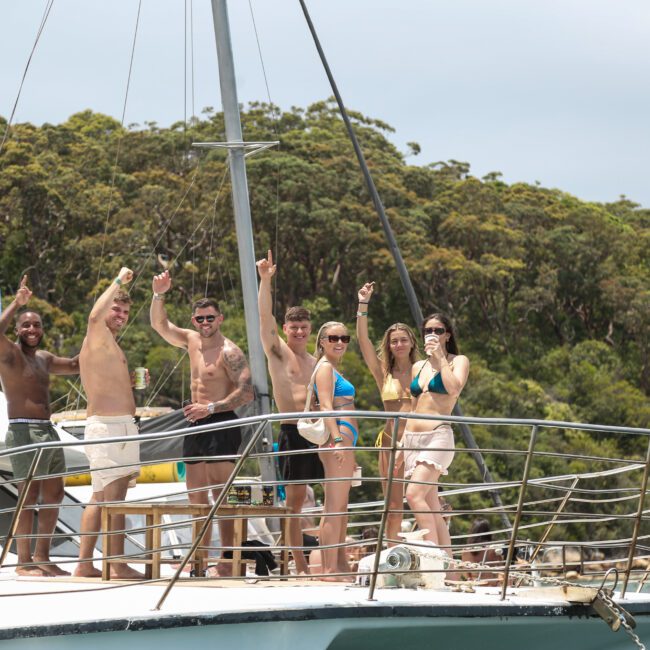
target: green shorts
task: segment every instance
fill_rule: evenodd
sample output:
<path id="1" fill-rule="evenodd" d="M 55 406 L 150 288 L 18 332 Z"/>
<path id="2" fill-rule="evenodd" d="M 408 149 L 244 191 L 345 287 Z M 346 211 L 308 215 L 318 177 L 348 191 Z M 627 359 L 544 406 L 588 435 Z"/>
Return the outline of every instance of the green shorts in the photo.
<path id="1" fill-rule="evenodd" d="M 49 420 L 10 421 L 8 431 L 6 435 L 6 448 L 15 448 L 27 445 L 48 442 L 58 442 L 60 439 L 55 429 Z M 41 479 L 53 474 L 60 474 L 66 471 L 65 459 L 62 448 L 50 448 L 42 451 L 40 460 L 37 466 L 34 476 Z M 24 479 L 28 474 L 35 452 L 31 451 L 9 456 L 15 479 Z"/>

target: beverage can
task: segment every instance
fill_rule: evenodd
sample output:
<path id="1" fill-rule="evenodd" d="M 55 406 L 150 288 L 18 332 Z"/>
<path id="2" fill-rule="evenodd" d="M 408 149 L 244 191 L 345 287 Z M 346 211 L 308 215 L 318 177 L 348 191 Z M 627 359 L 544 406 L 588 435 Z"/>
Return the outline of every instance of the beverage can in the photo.
<path id="1" fill-rule="evenodd" d="M 146 367 L 136 367 L 134 372 L 135 376 L 134 388 L 137 390 L 144 390 L 146 387 Z"/>

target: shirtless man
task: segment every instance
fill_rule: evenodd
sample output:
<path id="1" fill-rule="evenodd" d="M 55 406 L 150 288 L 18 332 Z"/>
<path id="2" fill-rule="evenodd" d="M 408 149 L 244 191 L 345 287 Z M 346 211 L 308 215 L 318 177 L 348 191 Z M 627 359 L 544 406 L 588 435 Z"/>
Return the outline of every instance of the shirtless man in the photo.
<path id="1" fill-rule="evenodd" d="M 128 321 L 131 299 L 121 287 L 131 281 L 134 272 L 124 266 L 116 278 L 97 300 L 89 316 L 87 333 L 80 352 L 80 374 L 87 398 L 87 422 L 84 433 L 85 441 L 111 437 L 138 436 L 138 430 L 134 420 L 135 402 L 126 357 L 115 338 Z M 85 451 L 89 461 L 93 494 L 82 515 L 79 563 L 73 575 L 80 577 L 101 577 L 101 572 L 94 567 L 92 559 L 100 523 L 101 512 L 98 503 L 123 501 L 129 487 L 135 486 L 135 479 L 139 473 L 139 442 L 127 443 L 86 445 Z M 136 579 L 144 576 L 124 563 L 111 564 L 111 578 L 124 579 Z M 113 555 L 124 555 L 124 534 L 109 535 L 108 554 Z M 124 530 L 124 516 L 112 516 L 112 530 Z"/>
<path id="2" fill-rule="evenodd" d="M 172 287 L 169 271 L 153 277 L 153 296 L 150 313 L 152 327 L 170 344 L 187 350 L 190 361 L 192 402 L 184 407 L 184 414 L 192 427 L 238 419 L 234 409 L 252 401 L 254 397 L 250 371 L 244 354 L 236 344 L 224 337 L 219 328 L 224 319 L 216 301 L 208 298 L 200 299 L 193 304 L 191 321 L 196 331 L 180 328 L 169 321 L 164 305 L 164 294 Z M 217 499 L 221 491 L 220 486 L 229 478 L 234 466 L 235 459 L 220 460 L 216 457 L 237 455 L 241 441 L 240 426 L 226 428 L 185 436 L 183 444 L 183 455 L 186 460 L 186 483 L 191 504 L 209 504 L 209 490 L 200 488 L 212 488 L 213 498 Z M 234 521 L 219 519 L 219 527 L 222 547 L 233 547 Z M 218 563 L 217 574 L 223 576 L 233 573 L 230 564 Z M 211 528 L 206 531 L 204 544 L 211 541 Z M 207 574 L 211 577 L 214 573 L 210 568 Z"/>
<path id="3" fill-rule="evenodd" d="M 310 312 L 302 307 L 292 307 L 287 310 L 283 329 L 287 342 L 280 338 L 276 322 L 272 312 L 271 282 L 276 270 L 270 249 L 267 257 L 257 262 L 260 284 L 258 297 L 261 337 L 267 359 L 272 382 L 274 399 L 280 412 L 295 412 L 303 410 L 309 382 L 316 363 L 315 359 L 306 349 L 311 328 Z M 319 482 L 324 476 L 323 467 L 317 453 L 318 447 L 310 443 L 299 434 L 294 419 L 281 422 L 279 441 L 279 451 L 309 450 L 308 453 L 283 456 L 279 459 L 282 478 L 287 481 L 306 481 L 302 483 L 287 483 L 286 488 L 286 504 L 295 515 L 301 513 L 309 482 Z M 291 519 L 289 540 L 298 573 L 309 573 L 309 568 L 302 550 L 295 548 L 303 546 L 301 519 L 297 517 Z"/>
<path id="4" fill-rule="evenodd" d="M 44 334 L 40 314 L 30 310 L 20 312 L 16 318 L 15 332 L 18 339 L 15 343 L 4 336 L 9 324 L 18 310 L 27 304 L 32 294 L 27 285 L 27 276 L 23 276 L 14 300 L 0 316 L 0 381 L 8 403 L 9 428 L 6 438 L 7 448 L 37 443 L 58 441 L 59 437 L 50 421 L 49 388 L 49 374 L 67 375 L 79 373 L 79 357 L 61 358 L 39 348 Z M 16 535 L 30 535 L 33 529 L 34 507 L 40 499 L 41 505 L 59 505 L 63 499 L 64 487 L 63 477 L 45 478 L 49 475 L 62 473 L 66 470 L 63 449 L 44 450 L 34 476 L 46 477 L 31 482 L 16 529 Z M 44 508 L 38 512 L 38 537 L 32 558 L 30 539 L 16 539 L 18 562 L 17 574 L 31 576 L 57 576 L 70 574 L 50 562 L 51 535 L 55 529 L 59 508 Z M 26 477 L 34 456 L 34 452 L 10 456 L 15 479 L 22 479 Z M 21 493 L 25 486 L 24 482 L 20 484 Z"/>

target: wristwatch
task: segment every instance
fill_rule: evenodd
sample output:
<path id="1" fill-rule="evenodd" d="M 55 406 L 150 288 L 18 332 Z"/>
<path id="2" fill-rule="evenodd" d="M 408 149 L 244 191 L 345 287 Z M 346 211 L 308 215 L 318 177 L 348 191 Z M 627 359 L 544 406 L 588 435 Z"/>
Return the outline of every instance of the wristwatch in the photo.
<path id="1" fill-rule="evenodd" d="M 207 410 L 210 415 L 214 414 L 215 410 L 215 406 L 214 402 L 210 402 L 207 406 Z"/>

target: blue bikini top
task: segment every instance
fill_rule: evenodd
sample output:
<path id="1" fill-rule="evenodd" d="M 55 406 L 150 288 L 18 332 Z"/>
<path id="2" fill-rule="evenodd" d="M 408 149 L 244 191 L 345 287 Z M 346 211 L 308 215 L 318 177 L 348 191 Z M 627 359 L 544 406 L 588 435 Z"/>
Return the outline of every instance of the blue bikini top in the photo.
<path id="1" fill-rule="evenodd" d="M 355 387 L 339 373 L 335 369 L 334 371 L 335 383 L 333 397 L 346 397 L 355 398 Z M 314 392 L 318 398 L 318 391 L 314 381 Z"/>
<path id="2" fill-rule="evenodd" d="M 428 392 L 442 394 L 448 394 L 443 382 L 442 377 L 440 372 L 434 370 L 434 374 L 427 385 L 426 391 L 420 386 L 419 379 L 421 373 L 426 364 L 426 362 L 422 364 L 422 365 L 416 377 L 412 381 L 410 387 L 411 396 L 418 397 L 424 392 Z"/>

